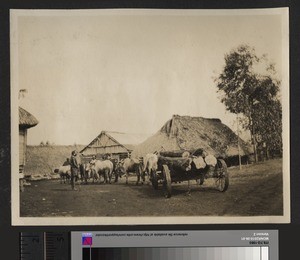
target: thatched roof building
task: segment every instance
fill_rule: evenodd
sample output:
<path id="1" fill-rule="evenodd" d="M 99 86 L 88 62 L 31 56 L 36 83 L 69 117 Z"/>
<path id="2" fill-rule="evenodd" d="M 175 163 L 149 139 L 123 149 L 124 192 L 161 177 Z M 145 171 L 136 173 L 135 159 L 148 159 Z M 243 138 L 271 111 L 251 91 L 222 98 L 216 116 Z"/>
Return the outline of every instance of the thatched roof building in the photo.
<path id="1" fill-rule="evenodd" d="M 19 128 L 23 128 L 27 129 L 35 126 L 39 123 L 38 121 L 34 116 L 24 109 L 20 107 L 19 108 Z"/>
<path id="2" fill-rule="evenodd" d="M 24 171 L 24 167 L 26 162 L 26 158 L 27 138 L 27 129 L 35 126 L 39 123 L 37 119 L 31 114 L 23 108 L 19 107 L 19 169 L 20 177 L 23 177 Z"/>
<path id="3" fill-rule="evenodd" d="M 167 121 L 163 127 L 155 134 L 139 145 L 136 146 L 132 152 L 132 156 L 139 157 L 143 156 L 148 153 L 165 150 L 169 151 L 178 150 L 193 150 L 201 148 L 207 152 L 216 156 L 217 157 L 227 157 L 238 156 L 239 153 L 238 148 L 238 137 L 229 127 L 222 123 L 220 119 L 211 119 L 199 117 L 184 116 L 174 115 L 171 120 Z M 240 147 L 240 154 L 243 156 L 251 153 L 251 147 L 241 139 L 239 139 Z"/>

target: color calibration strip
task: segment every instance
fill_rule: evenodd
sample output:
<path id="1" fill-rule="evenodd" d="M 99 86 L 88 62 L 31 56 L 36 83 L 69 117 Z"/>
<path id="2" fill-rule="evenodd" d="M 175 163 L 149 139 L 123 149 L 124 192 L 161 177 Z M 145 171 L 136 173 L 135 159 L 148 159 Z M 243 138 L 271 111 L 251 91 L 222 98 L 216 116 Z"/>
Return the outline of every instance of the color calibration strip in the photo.
<path id="1" fill-rule="evenodd" d="M 71 232 L 71 254 L 72 260 L 157 260 L 279 260 L 278 253 L 278 230 L 205 230 L 201 231 L 193 230 L 153 230 L 151 231 L 99 231 Z"/>
<path id="2" fill-rule="evenodd" d="M 82 252 L 83 260 L 153 260 L 226 260 L 269 260 L 269 247 L 210 247 L 188 248 L 92 248 L 84 247 Z"/>

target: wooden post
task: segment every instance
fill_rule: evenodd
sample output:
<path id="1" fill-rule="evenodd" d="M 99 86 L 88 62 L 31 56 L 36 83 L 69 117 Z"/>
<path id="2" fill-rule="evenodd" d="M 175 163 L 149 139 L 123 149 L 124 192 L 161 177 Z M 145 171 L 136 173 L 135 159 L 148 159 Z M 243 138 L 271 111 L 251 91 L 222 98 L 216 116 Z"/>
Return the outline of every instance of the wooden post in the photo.
<path id="1" fill-rule="evenodd" d="M 241 156 L 240 142 L 239 131 L 239 118 L 237 113 L 237 131 L 238 145 L 238 149 L 239 163 L 239 167 L 240 171 L 242 169 Z"/>

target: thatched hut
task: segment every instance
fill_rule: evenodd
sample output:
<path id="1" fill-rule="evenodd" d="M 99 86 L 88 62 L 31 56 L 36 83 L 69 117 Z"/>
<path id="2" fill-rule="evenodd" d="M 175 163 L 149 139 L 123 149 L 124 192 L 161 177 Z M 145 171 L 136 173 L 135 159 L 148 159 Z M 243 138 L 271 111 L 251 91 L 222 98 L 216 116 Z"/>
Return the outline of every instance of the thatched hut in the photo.
<path id="1" fill-rule="evenodd" d="M 217 157 L 221 157 L 229 159 L 238 158 L 240 150 L 240 155 L 245 158 L 252 153 L 251 147 L 236 135 L 229 127 L 222 123 L 220 119 L 212 119 L 200 117 L 182 116 L 174 115 L 171 120 L 167 121 L 159 131 L 155 134 L 139 145 L 136 146 L 131 155 L 137 157 L 142 157 L 148 153 L 165 150 L 169 151 L 182 150 L 194 150 L 201 148 L 207 152 Z M 239 150 L 238 146 L 238 142 L 240 146 Z"/>
<path id="2" fill-rule="evenodd" d="M 28 129 L 35 126 L 39 123 L 37 119 L 31 114 L 24 109 L 20 107 L 19 108 L 19 172 L 21 177 L 23 176 L 24 172 L 24 168 L 26 160 L 26 156 L 27 138 L 27 129 Z"/>

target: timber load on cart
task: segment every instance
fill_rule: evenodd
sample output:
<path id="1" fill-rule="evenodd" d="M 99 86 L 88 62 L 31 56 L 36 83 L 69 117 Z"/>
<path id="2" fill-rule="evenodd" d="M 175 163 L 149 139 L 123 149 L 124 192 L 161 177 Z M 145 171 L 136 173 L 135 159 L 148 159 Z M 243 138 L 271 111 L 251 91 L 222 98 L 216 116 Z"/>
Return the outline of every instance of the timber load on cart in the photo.
<path id="1" fill-rule="evenodd" d="M 205 153 L 201 148 L 194 151 L 168 151 L 160 152 L 158 156 L 157 171 L 152 173 L 150 177 L 154 188 L 157 189 L 160 180 L 163 185 L 164 194 L 167 198 L 171 197 L 172 191 L 172 183 L 194 180 L 196 180 L 201 186 L 206 178 L 213 178 L 216 187 L 219 191 L 224 192 L 228 189 L 229 183 L 229 177 L 226 164 L 224 160 Z"/>

